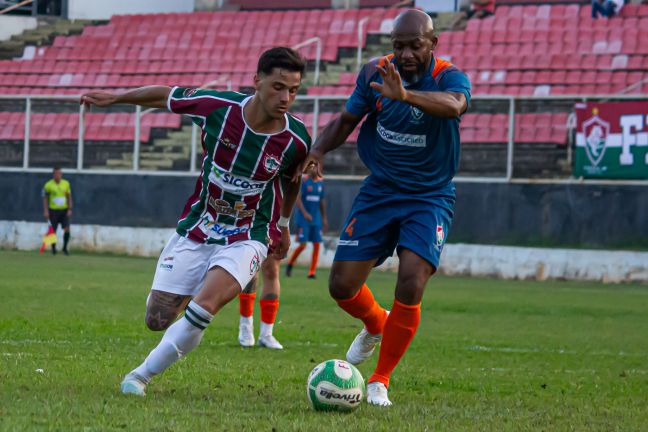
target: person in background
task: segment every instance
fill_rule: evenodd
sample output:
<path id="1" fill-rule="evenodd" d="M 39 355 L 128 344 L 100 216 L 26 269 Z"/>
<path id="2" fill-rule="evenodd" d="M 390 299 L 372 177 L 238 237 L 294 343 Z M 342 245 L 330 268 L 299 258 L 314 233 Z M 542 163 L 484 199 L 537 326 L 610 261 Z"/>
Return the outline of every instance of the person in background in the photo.
<path id="1" fill-rule="evenodd" d="M 467 20 L 474 18 L 482 19 L 494 15 L 495 11 L 495 0 L 470 0 L 470 6 L 467 8 L 462 8 L 455 18 L 451 27 L 453 31 L 464 30 Z"/>
<path id="2" fill-rule="evenodd" d="M 625 2 L 624 0 L 592 0 L 592 18 L 597 20 L 599 14 L 603 17 L 610 18 L 615 15 L 619 14 Z"/>
<path id="3" fill-rule="evenodd" d="M 59 224 L 60 224 L 64 231 L 64 237 L 63 254 L 69 255 L 68 247 L 70 236 L 70 218 L 72 215 L 72 200 L 70 183 L 66 180 L 62 178 L 62 170 L 59 166 L 53 168 L 53 178 L 45 184 L 42 191 L 44 214 L 45 219 L 49 221 L 55 233 Z M 51 245 L 53 255 L 57 253 L 56 242 Z"/>

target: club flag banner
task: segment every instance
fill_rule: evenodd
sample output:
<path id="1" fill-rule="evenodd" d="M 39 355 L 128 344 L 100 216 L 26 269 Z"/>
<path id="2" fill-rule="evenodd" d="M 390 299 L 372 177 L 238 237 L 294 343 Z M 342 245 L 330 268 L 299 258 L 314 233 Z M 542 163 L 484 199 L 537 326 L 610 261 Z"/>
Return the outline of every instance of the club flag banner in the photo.
<path id="1" fill-rule="evenodd" d="M 55 232 L 51 224 L 48 226 L 48 230 L 46 234 L 44 235 L 41 246 L 39 250 L 40 253 L 43 253 L 46 247 L 51 245 L 57 243 L 57 237 Z"/>
<path id="2" fill-rule="evenodd" d="M 580 103 L 575 106 L 577 121 L 576 146 L 574 164 L 574 177 L 610 179 L 648 179 L 648 101 L 625 102 L 595 103 L 596 102 Z"/>

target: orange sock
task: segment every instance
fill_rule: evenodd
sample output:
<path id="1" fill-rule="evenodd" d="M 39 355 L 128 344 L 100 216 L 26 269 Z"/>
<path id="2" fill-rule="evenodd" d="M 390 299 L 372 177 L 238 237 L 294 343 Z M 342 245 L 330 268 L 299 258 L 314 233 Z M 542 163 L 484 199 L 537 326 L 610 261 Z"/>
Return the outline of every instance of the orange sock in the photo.
<path id="1" fill-rule="evenodd" d="M 288 265 L 293 265 L 302 251 L 305 249 L 306 245 L 304 244 L 300 244 L 294 251 L 289 260 Z"/>
<path id="2" fill-rule="evenodd" d="M 417 330 L 420 320 L 420 304 L 416 305 L 406 305 L 395 300 L 388 318 L 384 326 L 383 336 L 381 344 L 378 362 L 374 372 L 367 382 L 381 382 L 387 387 L 389 384 L 390 375 L 406 351 Z"/>
<path id="3" fill-rule="evenodd" d="M 362 320 L 369 333 L 374 334 L 379 334 L 383 332 L 383 328 L 387 317 L 387 313 L 375 300 L 371 291 L 365 283 L 355 296 L 349 299 L 336 300 L 339 306 L 349 314 L 354 317 Z"/>
<path id="4" fill-rule="evenodd" d="M 253 316 L 254 304 L 256 293 L 240 293 L 239 296 L 239 307 L 240 315 L 244 317 L 249 317 Z"/>
<path id="5" fill-rule="evenodd" d="M 279 305 L 279 299 L 273 300 L 260 300 L 261 314 L 261 321 L 266 324 L 274 324 Z"/>
<path id="6" fill-rule="evenodd" d="M 319 256 L 320 244 L 319 242 L 315 242 L 314 244 L 313 242 L 313 249 L 310 268 L 309 271 L 309 275 L 314 275 L 318 261 Z"/>

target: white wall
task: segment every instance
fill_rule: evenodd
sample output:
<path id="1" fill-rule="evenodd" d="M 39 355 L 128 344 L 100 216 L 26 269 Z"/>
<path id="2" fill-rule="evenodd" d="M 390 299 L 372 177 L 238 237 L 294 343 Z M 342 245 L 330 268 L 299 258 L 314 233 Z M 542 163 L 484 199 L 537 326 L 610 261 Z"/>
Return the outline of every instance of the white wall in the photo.
<path id="1" fill-rule="evenodd" d="M 631 282 L 648 282 L 648 252 L 583 250 L 514 247 L 458 244 L 450 244 L 445 247 L 441 260 L 440 273 L 450 275 L 487 276 L 508 279 L 529 279 L 542 280 L 555 279 L 596 281 L 608 283 Z M 161 229 L 101 226 L 95 225 L 72 225 L 71 251 L 82 249 L 89 251 L 122 253 L 134 255 L 157 257 L 170 236 L 174 232 L 173 228 Z M 14 221 L 0 221 L 0 248 L 28 250 L 38 250 L 47 224 Z M 335 253 L 336 238 L 326 237 L 320 252 L 319 267 L 330 267 Z M 391 257 L 378 269 L 383 270 L 396 270 L 398 266 L 398 257 Z M 305 265 L 310 264 L 310 245 L 301 253 L 298 263 Z"/>
<path id="2" fill-rule="evenodd" d="M 33 29 L 37 27 L 37 19 L 33 17 L 2 15 L 0 17 L 0 41 L 5 41 L 11 38 L 12 35 L 19 34 L 28 29 Z"/>
<path id="3" fill-rule="evenodd" d="M 459 0 L 415 0 L 415 7 L 420 8 L 426 12 L 452 12 L 458 9 L 459 4 Z"/>
<path id="4" fill-rule="evenodd" d="M 104 0 L 69 0 L 68 7 L 68 15 L 69 19 L 108 19 L 113 15 L 151 13 L 190 12 L 194 11 L 194 0 L 112 0 L 108 1 Z"/>

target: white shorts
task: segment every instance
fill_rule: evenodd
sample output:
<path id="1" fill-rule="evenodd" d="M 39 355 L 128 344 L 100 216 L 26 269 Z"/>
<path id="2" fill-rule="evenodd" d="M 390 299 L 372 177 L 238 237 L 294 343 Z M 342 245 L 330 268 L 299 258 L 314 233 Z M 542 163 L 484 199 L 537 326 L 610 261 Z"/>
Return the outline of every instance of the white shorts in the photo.
<path id="1" fill-rule="evenodd" d="M 267 256 L 267 246 L 255 240 L 240 241 L 229 245 L 219 245 L 198 243 L 174 233 L 163 250 L 158 261 L 153 282 L 151 289 L 181 295 L 195 296 L 202 287 L 207 273 L 212 268 L 217 266 L 222 268 L 234 277 L 243 290 L 260 269 Z"/>

